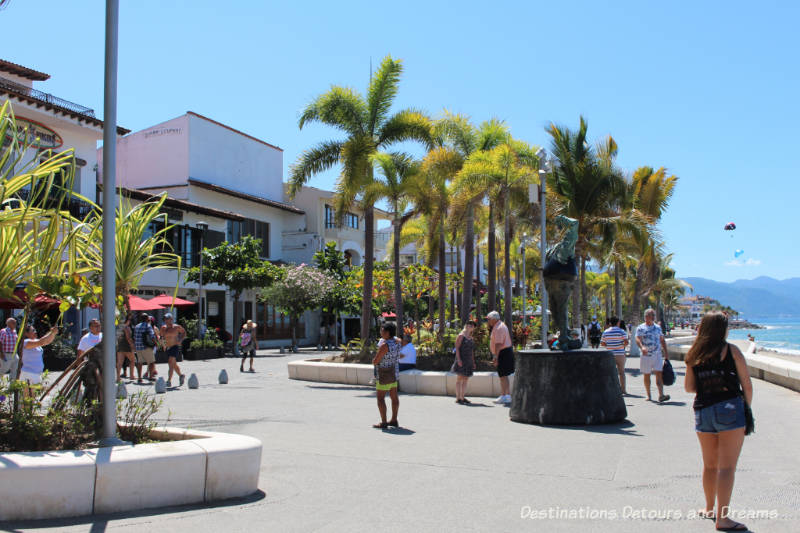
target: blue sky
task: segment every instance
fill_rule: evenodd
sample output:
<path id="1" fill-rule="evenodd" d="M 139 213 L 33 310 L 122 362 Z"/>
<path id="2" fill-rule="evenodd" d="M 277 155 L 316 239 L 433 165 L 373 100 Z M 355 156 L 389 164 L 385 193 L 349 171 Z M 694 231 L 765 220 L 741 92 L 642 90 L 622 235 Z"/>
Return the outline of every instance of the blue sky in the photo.
<path id="1" fill-rule="evenodd" d="M 795 127 L 800 121 L 800 71 L 797 67 L 796 21 L 800 19 L 800 4 L 789 2 L 501 2 L 272 2 L 120 2 L 119 124 L 136 131 L 191 110 L 283 147 L 286 170 L 304 148 L 338 133 L 320 125 L 297 130 L 298 113 L 309 100 L 335 83 L 363 89 L 368 81 L 370 58 L 375 65 L 386 53 L 404 59 L 405 71 L 396 106 L 421 108 L 435 114 L 445 109 L 470 115 L 476 123 L 494 116 L 507 121 L 514 135 L 533 144 L 549 146 L 544 129 L 551 121 L 575 127 L 581 114 L 587 118 L 592 139 L 611 134 L 620 146 L 619 163 L 629 172 L 642 165 L 667 168 L 681 179 L 661 229 L 679 276 L 702 276 L 724 281 L 765 275 L 782 278 L 799 275 L 800 247 L 795 246 L 797 187 L 800 170 Z M 13 1 L 0 14 L 4 37 L 3 58 L 52 74 L 40 89 L 93 108 L 102 116 L 104 2 Z M 312 185 L 327 188 L 333 185 L 335 172 L 313 179 Z M 728 220 L 739 226 L 733 238 L 722 230 Z M 736 248 L 746 252 L 734 263 Z"/>

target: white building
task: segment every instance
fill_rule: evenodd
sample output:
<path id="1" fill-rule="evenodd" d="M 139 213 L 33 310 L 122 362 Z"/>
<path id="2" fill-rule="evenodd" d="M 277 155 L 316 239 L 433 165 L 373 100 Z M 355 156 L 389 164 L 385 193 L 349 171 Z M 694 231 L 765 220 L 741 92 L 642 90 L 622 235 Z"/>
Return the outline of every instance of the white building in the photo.
<path id="1" fill-rule="evenodd" d="M 196 113 L 188 112 L 181 116 L 131 134 L 119 140 L 117 148 L 117 183 L 142 195 L 166 193 L 170 199 L 185 202 L 169 215 L 174 224 L 173 247 L 183 258 L 185 267 L 196 266 L 201 236 L 196 224 L 202 220 L 209 225 L 203 238 L 205 247 L 213 247 L 224 241 L 237 242 L 246 234 L 261 239 L 263 259 L 277 261 L 282 259 L 282 236 L 284 232 L 306 230 L 306 217 L 302 209 L 283 201 L 283 185 L 282 181 L 283 151 L 278 147 Z M 285 344 L 285 339 L 291 338 L 288 318 L 284 317 L 271 306 L 257 300 L 255 291 L 247 291 L 241 296 L 239 317 L 253 320 L 258 324 L 258 336 L 262 346 Z M 233 296 L 222 286 L 204 285 L 209 323 L 235 333 L 239 326 L 233 323 Z M 177 280 L 175 271 L 161 270 L 146 274 L 140 287 L 140 292 L 162 292 L 173 289 L 177 282 L 181 291 L 198 290 L 197 284 Z M 318 330 L 315 314 L 307 313 L 298 326 L 300 342 L 315 342 Z M 98 150 L 99 165 L 102 172 L 102 150 Z M 199 207 L 215 210 L 216 214 L 201 211 Z"/>
<path id="2" fill-rule="evenodd" d="M 76 171 L 73 188 L 76 192 L 96 201 L 96 185 L 97 143 L 103 137 L 103 121 L 96 117 L 94 110 L 44 92 L 34 87 L 34 83 L 49 80 L 49 75 L 0 59 L 0 104 L 10 100 L 19 127 L 29 127 L 29 138 L 36 138 L 32 149 L 41 152 L 48 149 L 58 152 L 67 148 L 74 148 L 76 160 Z M 125 135 L 129 130 L 117 127 L 118 134 Z M 34 157 L 36 153 L 31 153 L 29 157 L 23 157 L 27 161 Z"/>
<path id="3" fill-rule="evenodd" d="M 22 160 L 27 163 L 49 149 L 56 153 L 73 147 L 76 163 L 73 190 L 90 199 L 97 200 L 96 174 L 97 160 L 97 142 L 103 138 L 103 121 L 95 116 L 94 110 L 40 90 L 34 87 L 34 82 L 43 82 L 49 79 L 50 75 L 4 60 L 0 60 L 0 106 L 9 100 L 15 115 L 18 128 L 26 128 L 32 145 L 28 153 L 23 155 Z M 73 324 L 73 334 L 77 335 L 88 319 L 98 315 L 98 310 L 88 309 L 81 312 L 73 308 L 67 311 L 64 318 L 65 324 Z M 84 218 L 89 211 L 87 204 L 73 199 L 68 205 L 69 211 L 78 218 Z M 118 135 L 125 135 L 129 130 L 117 127 Z"/>
<path id="4" fill-rule="evenodd" d="M 303 186 L 293 199 L 294 204 L 306 213 L 306 227 L 299 231 L 291 230 L 284 231 L 283 259 L 288 262 L 301 263 L 310 263 L 314 253 L 329 242 L 335 242 L 338 250 L 342 251 L 352 266 L 359 266 L 363 264 L 365 252 L 365 236 L 364 215 L 362 210 L 355 208 L 346 213 L 341 224 L 336 224 L 334 202 L 335 193 L 309 186 Z M 375 207 L 374 214 L 375 241 L 373 258 L 377 261 L 386 259 L 387 246 L 391 236 L 391 228 L 378 229 L 381 221 L 391 221 L 390 214 Z"/>

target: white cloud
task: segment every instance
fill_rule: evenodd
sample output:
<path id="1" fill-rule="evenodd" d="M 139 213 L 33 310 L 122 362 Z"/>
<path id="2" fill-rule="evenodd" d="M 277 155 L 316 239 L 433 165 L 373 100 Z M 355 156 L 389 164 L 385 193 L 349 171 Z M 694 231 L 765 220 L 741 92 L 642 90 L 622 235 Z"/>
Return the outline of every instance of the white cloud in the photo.
<path id="1" fill-rule="evenodd" d="M 761 260 L 752 258 L 748 258 L 747 260 L 741 260 L 735 259 L 724 263 L 725 266 L 736 267 L 753 266 L 757 266 L 761 265 Z"/>

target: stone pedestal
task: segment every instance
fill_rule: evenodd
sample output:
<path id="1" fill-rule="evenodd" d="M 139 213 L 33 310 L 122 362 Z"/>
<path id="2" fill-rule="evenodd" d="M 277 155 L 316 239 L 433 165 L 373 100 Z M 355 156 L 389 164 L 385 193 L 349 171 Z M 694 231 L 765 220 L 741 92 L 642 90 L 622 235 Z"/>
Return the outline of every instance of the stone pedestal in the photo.
<path id="1" fill-rule="evenodd" d="M 619 422 L 628 415 L 620 388 L 617 370 L 612 352 L 605 350 L 577 350 L 565 352 L 540 350 L 521 350 L 515 354 L 515 370 L 510 417 L 512 421 L 545 425 L 586 425 Z"/>

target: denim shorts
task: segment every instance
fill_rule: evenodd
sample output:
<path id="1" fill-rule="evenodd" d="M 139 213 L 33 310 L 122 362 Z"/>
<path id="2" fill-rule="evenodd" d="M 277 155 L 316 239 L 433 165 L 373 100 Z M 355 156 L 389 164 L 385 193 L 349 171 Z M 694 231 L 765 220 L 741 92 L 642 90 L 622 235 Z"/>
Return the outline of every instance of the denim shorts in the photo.
<path id="1" fill-rule="evenodd" d="M 740 396 L 732 399 L 725 400 L 701 409 L 695 411 L 695 426 L 696 432 L 711 433 L 716 433 L 741 428 L 746 426 L 743 398 Z"/>

